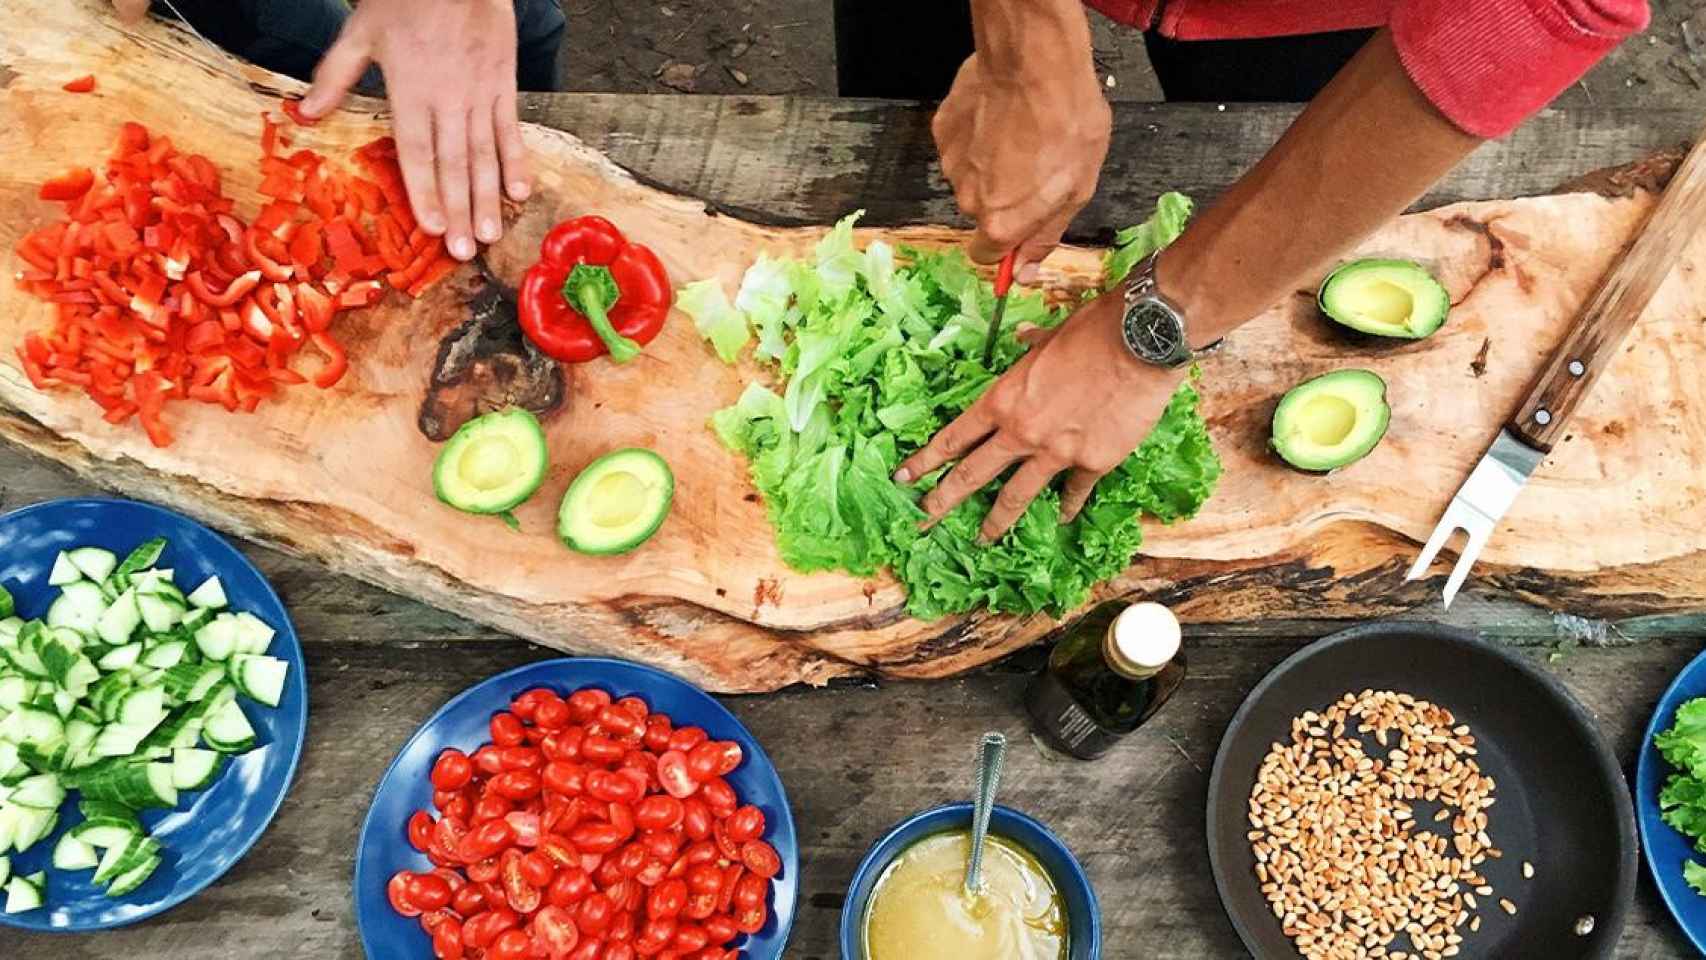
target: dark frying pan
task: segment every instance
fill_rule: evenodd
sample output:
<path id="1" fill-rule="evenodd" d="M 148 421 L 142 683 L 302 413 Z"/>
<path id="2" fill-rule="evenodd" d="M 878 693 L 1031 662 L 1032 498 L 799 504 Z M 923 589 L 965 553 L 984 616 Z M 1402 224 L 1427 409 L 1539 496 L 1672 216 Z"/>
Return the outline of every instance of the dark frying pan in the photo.
<path id="1" fill-rule="evenodd" d="M 1517 657 L 1463 630 L 1431 623 L 1385 622 L 1353 628 L 1316 642 L 1284 661 L 1257 685 L 1231 721 L 1216 757 L 1209 786 L 1207 837 L 1214 876 L 1223 905 L 1246 946 L 1261 960 L 1298 957 L 1259 889 L 1248 839 L 1247 805 L 1259 764 L 1273 742 L 1288 739 L 1291 718 L 1307 709 L 1322 709 L 1343 694 L 1369 688 L 1405 691 L 1441 704 L 1474 729 L 1481 768 L 1499 783 L 1488 832 L 1505 857 L 1482 865 L 1498 896 L 1509 897 L 1519 908 L 1514 918 L 1481 897 L 1482 928 L 1471 935 L 1465 925 L 1461 958 L 1573 960 L 1611 957 L 1633 898 L 1637 855 L 1633 810 L 1622 773 L 1591 715 L 1557 680 Z M 1582 917 L 1593 917 L 1592 932 L 1584 936 L 1575 932 Z M 1534 864 L 1534 878 L 1522 878 L 1522 861 Z M 1401 935 L 1388 949 L 1408 949 L 1408 940 Z"/>

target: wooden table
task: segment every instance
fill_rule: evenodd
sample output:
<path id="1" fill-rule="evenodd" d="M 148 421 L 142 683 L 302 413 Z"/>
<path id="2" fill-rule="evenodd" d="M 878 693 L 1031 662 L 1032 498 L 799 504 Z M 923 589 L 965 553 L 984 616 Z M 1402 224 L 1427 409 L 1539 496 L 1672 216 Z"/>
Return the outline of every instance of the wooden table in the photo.
<path id="1" fill-rule="evenodd" d="M 803 897 L 788 956 L 802 960 L 837 957 L 836 933 L 847 880 L 866 848 L 885 828 L 913 811 L 967 794 L 972 744 L 981 731 L 998 728 L 1015 740 L 1002 799 L 1049 822 L 1083 860 L 1100 894 L 1109 960 L 1246 957 L 1216 899 L 1203 840 L 1207 774 L 1224 727 L 1246 693 L 1271 667 L 1309 641 L 1344 625 L 1330 620 L 1197 624 L 1188 629 L 1190 680 L 1170 705 L 1115 752 L 1094 765 L 1062 760 L 1033 746 L 1020 707 L 1021 691 L 1039 659 L 1035 650 L 958 680 L 788 692 L 726 701 L 770 751 L 788 785 L 803 842 Z M 94 958 L 360 957 L 350 895 L 355 838 L 378 777 L 408 734 L 452 694 L 498 671 L 556 654 L 256 546 L 246 547 L 291 608 L 306 650 L 314 718 L 298 779 L 273 826 L 246 859 L 200 897 L 156 919 L 124 930 L 70 940 L 6 931 L 4 955 Z M 562 95 L 529 99 L 527 118 L 575 132 L 648 180 L 762 221 L 824 222 L 864 206 L 870 223 L 960 222 L 934 160 L 925 107 L 817 99 Z M 1591 622 L 1472 591 L 1445 616 L 1430 608 L 1415 615 L 1475 628 L 1548 666 L 1599 718 L 1614 747 L 1631 769 L 1642 727 L 1665 684 L 1700 649 L 1706 616 Z M 1100 192 L 1074 232 L 1087 239 L 1143 217 L 1157 192 L 1176 188 L 1210 200 L 1266 148 L 1295 112 L 1291 107 L 1120 104 L 1112 157 Z M 1424 202 L 1541 193 L 1594 168 L 1630 161 L 1691 136 L 1698 116 L 1683 111 L 1595 110 L 1544 114 L 1505 142 L 1484 147 Z M 96 492 L 58 467 L 0 446 L 0 508 Z M 1690 951 L 1644 876 L 1619 958 L 1684 957 Z"/>

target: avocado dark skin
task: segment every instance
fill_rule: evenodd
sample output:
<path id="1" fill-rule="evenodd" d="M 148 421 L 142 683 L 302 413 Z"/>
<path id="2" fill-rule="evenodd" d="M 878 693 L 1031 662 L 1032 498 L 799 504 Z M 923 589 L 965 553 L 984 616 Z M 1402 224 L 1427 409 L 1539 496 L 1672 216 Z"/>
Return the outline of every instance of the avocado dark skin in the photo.
<path id="1" fill-rule="evenodd" d="M 566 398 L 565 379 L 560 364 L 541 353 L 522 335 L 517 318 L 514 292 L 495 277 L 481 258 L 475 259 L 481 276 L 467 303 L 470 319 L 456 328 L 441 343 L 417 421 L 421 432 L 436 443 L 449 439 L 468 419 L 511 406 L 524 408 L 544 419 L 562 407 Z"/>

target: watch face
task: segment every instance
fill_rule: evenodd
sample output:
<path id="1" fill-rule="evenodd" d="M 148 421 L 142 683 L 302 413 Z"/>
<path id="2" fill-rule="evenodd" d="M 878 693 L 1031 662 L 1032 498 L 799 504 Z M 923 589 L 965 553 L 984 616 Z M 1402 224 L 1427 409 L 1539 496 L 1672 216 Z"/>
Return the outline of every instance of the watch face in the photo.
<path id="1" fill-rule="evenodd" d="M 1184 342 L 1184 329 L 1181 320 L 1164 305 L 1153 300 L 1142 300 L 1132 305 L 1125 317 L 1124 334 L 1128 347 L 1141 358 L 1153 363 L 1172 363 L 1182 354 L 1189 354 Z"/>

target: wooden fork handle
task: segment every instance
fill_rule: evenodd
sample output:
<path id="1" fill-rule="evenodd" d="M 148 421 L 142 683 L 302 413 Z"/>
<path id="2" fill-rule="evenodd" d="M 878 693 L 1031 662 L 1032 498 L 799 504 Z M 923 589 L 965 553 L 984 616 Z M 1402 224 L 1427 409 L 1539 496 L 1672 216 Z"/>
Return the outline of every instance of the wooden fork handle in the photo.
<path id="1" fill-rule="evenodd" d="M 1611 364 L 1618 350 L 1699 227 L 1706 224 L 1706 130 L 1702 131 L 1632 244 L 1601 281 L 1563 341 L 1543 369 L 1509 423 L 1508 427 L 1529 445 L 1548 453 L 1600 375 Z"/>

